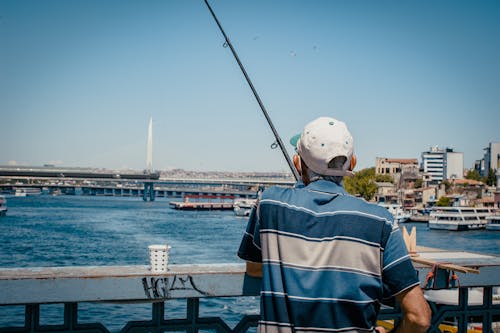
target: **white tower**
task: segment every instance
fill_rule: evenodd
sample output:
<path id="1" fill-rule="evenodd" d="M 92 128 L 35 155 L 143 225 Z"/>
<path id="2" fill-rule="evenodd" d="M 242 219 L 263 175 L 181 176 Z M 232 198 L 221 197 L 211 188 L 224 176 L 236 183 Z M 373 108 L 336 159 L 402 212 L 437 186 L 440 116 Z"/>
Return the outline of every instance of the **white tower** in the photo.
<path id="1" fill-rule="evenodd" d="M 152 117 L 151 117 L 149 122 L 148 131 L 147 150 L 146 166 L 146 170 L 149 172 L 151 172 L 153 171 L 152 160 L 153 156 L 152 139 Z"/>

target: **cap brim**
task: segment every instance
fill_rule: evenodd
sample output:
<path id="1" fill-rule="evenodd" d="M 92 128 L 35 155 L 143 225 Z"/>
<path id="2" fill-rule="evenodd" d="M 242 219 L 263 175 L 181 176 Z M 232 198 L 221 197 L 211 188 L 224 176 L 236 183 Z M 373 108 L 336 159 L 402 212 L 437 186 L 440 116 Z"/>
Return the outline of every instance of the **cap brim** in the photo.
<path id="1" fill-rule="evenodd" d="M 301 134 L 297 134 L 293 136 L 289 141 L 291 145 L 295 148 L 297 148 L 297 144 L 301 136 Z"/>

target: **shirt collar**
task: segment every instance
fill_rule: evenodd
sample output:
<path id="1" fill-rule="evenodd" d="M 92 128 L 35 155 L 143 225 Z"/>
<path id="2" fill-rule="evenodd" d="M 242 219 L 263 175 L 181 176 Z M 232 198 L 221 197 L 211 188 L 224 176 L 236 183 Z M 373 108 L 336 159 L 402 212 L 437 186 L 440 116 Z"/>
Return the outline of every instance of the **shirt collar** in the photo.
<path id="1" fill-rule="evenodd" d="M 310 190 L 329 193 L 334 194 L 347 194 L 347 193 L 343 187 L 333 182 L 322 179 L 317 180 L 311 183 L 306 186 L 307 189 Z"/>

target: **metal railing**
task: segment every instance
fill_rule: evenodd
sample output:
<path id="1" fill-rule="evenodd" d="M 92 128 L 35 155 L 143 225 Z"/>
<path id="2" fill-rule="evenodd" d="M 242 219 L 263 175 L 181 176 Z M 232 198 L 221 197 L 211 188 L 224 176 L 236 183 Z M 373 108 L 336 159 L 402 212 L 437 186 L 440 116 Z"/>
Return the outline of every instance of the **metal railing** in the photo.
<path id="1" fill-rule="evenodd" d="M 24 306 L 24 324 L 17 327 L 0 327 L 1 332 L 110 332 L 102 323 L 79 323 L 79 305 L 83 303 L 97 304 L 93 302 L 118 303 L 126 306 L 141 303 L 151 305 L 151 319 L 138 321 L 129 321 L 121 328 L 117 330 L 123 333 L 143 332 L 185 331 L 190 333 L 199 331 L 234 332 L 245 332 L 257 326 L 258 314 L 243 314 L 240 320 L 232 328 L 219 316 L 200 317 L 200 300 L 205 298 L 222 297 L 238 297 L 255 296 L 259 294 L 260 280 L 244 275 L 244 264 L 210 264 L 208 265 L 171 265 L 166 273 L 154 274 L 145 266 L 54 267 L 50 268 L 20 268 L 0 269 L 0 306 Z M 446 289 L 453 295 L 443 300 L 442 304 L 430 301 L 433 312 L 432 326 L 428 332 L 481 332 L 472 328 L 471 323 L 483 327 L 483 332 L 493 332 L 495 323 L 500 321 L 500 304 L 495 301 L 494 288 L 500 285 L 500 265 L 497 257 L 485 258 L 490 265 L 481 264 L 480 274 L 457 273 L 461 283 L 458 288 Z M 64 304 L 62 324 L 55 325 L 41 324 L 41 306 L 45 304 Z M 165 319 L 165 304 L 184 298 L 187 305 L 185 317 L 176 319 Z M 383 307 L 378 319 L 390 327 L 402 316 L 398 308 Z M 435 280 L 432 284 L 433 289 L 450 288 L 447 278 L 451 272 L 444 269 L 434 268 Z M 423 285 L 430 267 L 416 265 Z M 471 288 L 482 287 L 482 300 L 475 299 L 479 291 Z M 476 259 L 475 268 L 479 264 Z"/>

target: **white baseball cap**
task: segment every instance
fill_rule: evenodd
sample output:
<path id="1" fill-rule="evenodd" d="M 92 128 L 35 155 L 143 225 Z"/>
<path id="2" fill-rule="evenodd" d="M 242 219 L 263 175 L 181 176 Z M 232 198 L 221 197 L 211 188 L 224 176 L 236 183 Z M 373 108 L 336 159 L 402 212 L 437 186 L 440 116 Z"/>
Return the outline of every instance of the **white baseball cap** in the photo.
<path id="1" fill-rule="evenodd" d="M 336 119 L 328 117 L 320 117 L 307 124 L 301 134 L 295 136 L 290 140 L 291 144 L 295 146 L 300 157 L 311 170 L 319 175 L 328 176 L 344 176 L 353 174 L 349 169 L 353 154 L 354 144 L 353 138 L 345 123 Z M 330 161 L 338 156 L 342 156 L 346 157 L 346 161 L 341 169 L 333 169 L 328 166 Z"/>

